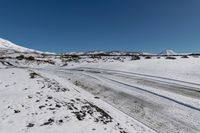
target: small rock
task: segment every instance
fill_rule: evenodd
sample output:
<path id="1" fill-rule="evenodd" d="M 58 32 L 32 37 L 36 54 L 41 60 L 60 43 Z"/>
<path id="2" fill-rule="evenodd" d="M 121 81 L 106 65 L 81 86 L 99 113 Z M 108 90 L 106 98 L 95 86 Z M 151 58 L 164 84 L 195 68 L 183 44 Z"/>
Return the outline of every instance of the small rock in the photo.
<path id="1" fill-rule="evenodd" d="M 31 97 L 33 96 L 28 96 L 29 99 L 33 98 Z"/>
<path id="2" fill-rule="evenodd" d="M 39 106 L 39 109 L 41 109 L 45 107 L 46 106 L 43 105 Z"/>
<path id="3" fill-rule="evenodd" d="M 31 123 L 30 123 L 26 126 L 29 127 L 33 127 L 35 125 Z"/>
<path id="4" fill-rule="evenodd" d="M 54 119 L 50 118 L 49 117 L 48 121 L 41 125 L 41 126 L 48 125 L 54 122 Z"/>
<path id="5" fill-rule="evenodd" d="M 47 99 L 52 99 L 53 97 L 52 96 L 48 96 Z"/>
<path id="6" fill-rule="evenodd" d="M 14 110 L 14 113 L 19 113 L 21 111 L 19 110 Z"/>
<path id="7" fill-rule="evenodd" d="M 57 122 L 62 123 L 63 123 L 63 120 L 62 119 Z"/>
<path id="8" fill-rule="evenodd" d="M 55 107 L 60 108 L 62 106 L 57 104 L 56 105 Z"/>

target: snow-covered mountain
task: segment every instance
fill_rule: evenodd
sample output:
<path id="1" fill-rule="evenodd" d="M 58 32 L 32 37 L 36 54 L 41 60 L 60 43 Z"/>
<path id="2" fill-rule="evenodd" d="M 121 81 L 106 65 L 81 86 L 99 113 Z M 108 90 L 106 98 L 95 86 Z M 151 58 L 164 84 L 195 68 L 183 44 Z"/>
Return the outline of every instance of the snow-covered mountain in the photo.
<path id="1" fill-rule="evenodd" d="M 0 38 L 0 49 L 10 49 L 20 52 L 38 52 L 32 49 L 26 48 L 15 44 L 7 40 Z"/>
<path id="2" fill-rule="evenodd" d="M 175 55 L 186 55 L 193 54 L 188 52 L 183 53 L 179 53 L 175 52 L 172 50 L 167 50 L 163 51 L 157 55 L 168 55 L 166 56 Z"/>
<path id="3" fill-rule="evenodd" d="M 48 52 L 44 52 L 28 48 L 23 47 L 19 45 L 17 45 L 13 43 L 12 42 L 5 39 L 0 38 L 0 51 L 4 50 L 9 51 L 22 52 L 31 53 L 48 54 L 54 54 L 56 53 Z M 139 52 L 117 51 L 90 51 L 86 52 L 67 52 L 62 54 L 75 55 L 95 55 L 99 54 L 110 55 L 156 55 L 156 54 L 145 52 Z M 165 50 L 158 54 L 159 55 L 188 55 L 193 53 L 177 53 L 172 50 Z"/>
<path id="4" fill-rule="evenodd" d="M 128 55 L 143 55 L 147 53 L 139 52 L 135 52 L 121 51 L 90 51 L 86 52 L 67 52 L 63 54 L 72 55 L 100 55 L 98 54 L 105 55 L 114 56 L 119 55 L 117 56 L 123 55 L 121 56 Z"/>
<path id="5" fill-rule="evenodd" d="M 31 52 L 38 53 L 42 54 L 40 53 L 49 54 L 55 54 L 53 53 L 47 52 L 43 52 L 36 50 L 23 47 L 15 44 L 7 40 L 0 38 L 0 50 L 13 50 L 17 52 Z"/>
<path id="6" fill-rule="evenodd" d="M 161 55 L 177 55 L 177 53 L 172 50 L 167 50 L 163 51 L 160 53 L 158 54 Z"/>

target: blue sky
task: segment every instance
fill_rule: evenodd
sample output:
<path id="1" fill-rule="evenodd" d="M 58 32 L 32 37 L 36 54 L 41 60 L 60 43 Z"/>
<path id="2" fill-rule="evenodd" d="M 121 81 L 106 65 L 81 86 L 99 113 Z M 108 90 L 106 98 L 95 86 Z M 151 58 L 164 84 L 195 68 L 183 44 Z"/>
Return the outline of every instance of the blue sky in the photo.
<path id="1" fill-rule="evenodd" d="M 80 51 L 103 50 L 108 51 L 112 50 L 133 51 L 140 51 L 159 52 L 165 49 L 172 49 L 179 52 L 200 52 L 200 0 L 0 0 L 0 37 L 22 45 L 23 46 L 40 50 L 60 52 L 69 51 Z"/>

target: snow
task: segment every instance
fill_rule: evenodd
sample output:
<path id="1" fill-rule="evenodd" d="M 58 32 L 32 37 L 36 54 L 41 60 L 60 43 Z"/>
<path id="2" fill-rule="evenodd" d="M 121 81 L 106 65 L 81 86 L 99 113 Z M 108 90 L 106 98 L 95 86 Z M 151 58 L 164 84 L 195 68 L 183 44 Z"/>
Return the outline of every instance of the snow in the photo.
<path id="1" fill-rule="evenodd" d="M 34 52 L 35 50 L 30 49 L 23 47 L 17 45 L 7 40 L 0 38 L 0 48 L 7 49 L 13 49 L 17 51 L 24 52 Z"/>
<path id="2" fill-rule="evenodd" d="M 85 55 L 83 51 L 77 56 L 51 55 L 38 53 L 33 50 L 16 45 L 3 39 L 0 39 L 0 110 L 0 133 L 50 133 L 57 132 L 62 133 L 66 132 L 75 133 L 130 133 L 148 133 L 159 132 L 166 133 L 171 132 L 192 133 L 196 133 L 200 132 L 200 68 L 200 57 L 189 55 L 184 57 L 170 50 L 162 52 L 169 56 L 155 55 L 141 55 L 135 52 L 129 52 L 128 56 L 126 52 L 115 51 L 111 52 L 105 52 L 109 56 L 94 56 L 101 51 L 92 52 L 93 56 Z M 19 58 L 20 54 L 25 57 Z M 30 60 L 31 55 L 35 58 Z M 74 54 L 78 55 L 77 53 L 69 53 Z"/>
<path id="3" fill-rule="evenodd" d="M 157 55 L 171 56 L 170 55 L 172 56 L 175 55 L 186 55 L 193 54 L 188 52 L 184 53 L 177 53 L 172 50 L 166 50 L 164 51 L 163 51 Z"/>
<path id="4" fill-rule="evenodd" d="M 177 53 L 172 50 L 166 50 L 162 52 L 158 55 L 177 55 Z"/>
<path id="5" fill-rule="evenodd" d="M 200 72 L 199 67 L 200 69 L 200 62 L 199 64 L 200 59 L 198 58 L 192 58 L 186 59 L 178 57 L 174 60 L 169 60 L 164 58 L 158 59 L 148 59 L 150 60 L 143 59 L 135 61 L 126 61 L 122 63 L 120 62 L 114 61 L 116 62 L 101 62 L 90 64 L 85 63 L 77 65 L 77 67 L 83 67 L 100 68 L 114 70 L 129 72 L 131 72 L 148 75 L 167 78 L 180 80 L 182 81 L 186 81 L 194 83 L 199 83 L 200 79 Z M 75 64 L 74 67 L 76 67 Z"/>
<path id="6" fill-rule="evenodd" d="M 47 52 L 43 52 L 31 49 L 20 46 L 13 43 L 7 40 L 0 38 L 0 49 L 4 49 L 2 50 L 7 49 L 14 50 L 20 52 L 32 52 L 41 53 L 50 54 L 54 54 L 56 53 Z"/>
<path id="7" fill-rule="evenodd" d="M 120 132 L 124 131 L 129 132 L 154 132 L 150 129 L 149 129 L 139 122 L 133 119 L 104 102 L 98 99 L 95 99 L 94 96 L 87 92 L 63 79 L 45 72 L 39 71 L 35 72 L 38 74 L 34 78 L 30 78 L 30 74 L 34 72 L 31 70 L 15 68 L 8 69 L 0 69 L 0 89 L 0 105 L 1 103 L 0 112 L 1 112 L 0 117 L 0 129 L 1 133 L 23 133 L 27 132 L 34 133 L 34 132 L 41 133 L 45 132 L 48 133 L 58 132 L 61 133 L 68 132 L 73 133 L 82 132 L 86 133 L 93 132 L 103 133 L 112 132 Z M 81 110 L 85 106 L 92 111 L 94 111 L 92 115 L 86 114 L 83 120 L 78 120 L 73 112 Z M 111 123 L 110 121 L 106 122 L 107 117 L 101 117 L 102 113 L 93 108 L 98 106 L 102 109 L 109 114 L 112 119 Z M 96 119 L 101 119 L 102 121 L 95 122 Z M 88 103 L 94 104 L 95 103 L 94 107 L 89 105 Z M 65 92 L 64 89 L 59 90 L 59 88 L 65 88 L 66 90 Z M 52 122 L 48 123 L 51 118 Z M 106 124 L 102 122 L 105 120 Z M 55 105 L 59 105 L 58 107 Z"/>

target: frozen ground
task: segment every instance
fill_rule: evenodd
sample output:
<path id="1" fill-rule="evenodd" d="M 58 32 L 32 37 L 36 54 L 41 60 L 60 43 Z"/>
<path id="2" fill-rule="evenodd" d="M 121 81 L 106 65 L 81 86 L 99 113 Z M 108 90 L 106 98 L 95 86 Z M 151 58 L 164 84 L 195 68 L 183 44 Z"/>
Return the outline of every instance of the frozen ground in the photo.
<path id="1" fill-rule="evenodd" d="M 149 133 L 153 132 L 172 133 L 196 133 L 200 132 L 200 65 L 200 58 L 191 56 L 187 58 L 182 58 L 178 56 L 168 59 L 164 56 L 159 57 L 157 56 L 148 57 L 142 56 L 138 59 L 133 56 L 95 56 L 55 55 L 45 55 L 34 53 L 20 53 L 12 52 L 7 55 L 8 51 L 2 51 L 0 61 L 0 133 L 51 133 L 55 132 L 62 133 L 88 133 L 92 132 L 97 133 Z"/>
<path id="2" fill-rule="evenodd" d="M 74 133 L 82 132 L 86 133 L 91 132 L 97 132 L 101 133 L 106 132 L 117 132 L 121 133 L 130 132 L 154 132 L 150 129 L 139 122 L 135 120 L 108 104 L 90 94 L 86 92 L 80 88 L 70 83 L 66 80 L 53 75 L 48 74 L 41 71 L 34 72 L 34 71 L 30 69 L 14 68 L 9 68 L 5 69 L 0 69 L 0 93 L 0 106 L 1 104 L 0 113 L 0 133 L 24 133 L 28 132 L 47 133 L 52 133 L 56 132 L 61 133 L 67 132 Z"/>

